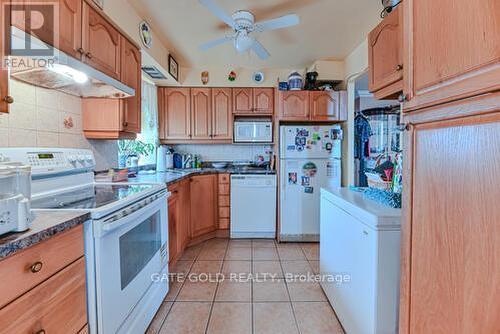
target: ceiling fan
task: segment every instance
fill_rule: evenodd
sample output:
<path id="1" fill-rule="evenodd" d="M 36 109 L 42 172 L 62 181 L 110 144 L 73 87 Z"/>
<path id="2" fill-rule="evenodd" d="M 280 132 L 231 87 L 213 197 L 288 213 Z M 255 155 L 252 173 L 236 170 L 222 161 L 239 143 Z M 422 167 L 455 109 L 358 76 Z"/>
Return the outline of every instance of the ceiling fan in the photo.
<path id="1" fill-rule="evenodd" d="M 251 49 L 263 60 L 268 59 L 270 55 L 263 45 L 252 36 L 252 32 L 262 32 L 280 29 L 296 25 L 300 23 L 300 18 L 295 14 L 286 15 L 278 18 L 256 23 L 254 15 L 250 11 L 240 10 L 235 12 L 230 16 L 212 0 L 199 0 L 199 2 L 230 27 L 234 30 L 234 34 L 204 44 L 200 46 L 201 51 L 205 51 L 213 47 L 232 41 L 236 50 L 240 53 L 242 53 Z"/>

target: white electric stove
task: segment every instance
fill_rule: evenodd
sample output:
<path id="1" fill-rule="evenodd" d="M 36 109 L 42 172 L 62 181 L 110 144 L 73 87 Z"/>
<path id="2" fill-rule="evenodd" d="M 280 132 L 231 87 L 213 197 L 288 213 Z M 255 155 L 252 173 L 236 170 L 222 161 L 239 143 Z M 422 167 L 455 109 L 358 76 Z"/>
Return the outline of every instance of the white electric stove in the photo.
<path id="1" fill-rule="evenodd" d="M 91 333 L 137 333 L 145 331 L 168 291 L 168 282 L 159 278 L 168 277 L 168 225 L 167 200 L 168 194 L 165 184 L 95 183 L 94 178 L 95 161 L 92 151 L 79 149 L 43 148 L 1 148 L 0 153 L 13 161 L 18 161 L 32 166 L 32 194 L 31 207 L 35 210 L 89 211 L 92 219 L 84 224 L 87 279 L 88 318 Z"/>

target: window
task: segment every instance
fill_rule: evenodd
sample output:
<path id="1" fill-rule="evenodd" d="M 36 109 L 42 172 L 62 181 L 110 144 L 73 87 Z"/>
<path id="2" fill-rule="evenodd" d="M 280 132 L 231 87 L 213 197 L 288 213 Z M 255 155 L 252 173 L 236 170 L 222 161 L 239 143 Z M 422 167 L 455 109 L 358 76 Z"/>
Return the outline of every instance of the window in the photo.
<path id="1" fill-rule="evenodd" d="M 142 111 L 141 133 L 137 135 L 137 140 L 118 140 L 119 168 L 141 165 L 156 164 L 156 148 L 158 144 L 158 121 L 157 98 L 157 91 L 156 86 L 144 81 L 142 83 L 142 99 L 141 103 L 142 107 Z"/>

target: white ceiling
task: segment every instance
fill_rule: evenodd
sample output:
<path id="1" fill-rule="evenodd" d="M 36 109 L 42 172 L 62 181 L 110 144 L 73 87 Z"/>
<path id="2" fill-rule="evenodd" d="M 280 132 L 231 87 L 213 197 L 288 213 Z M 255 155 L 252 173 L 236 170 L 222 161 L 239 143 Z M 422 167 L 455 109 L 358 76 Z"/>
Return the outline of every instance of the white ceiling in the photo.
<path id="1" fill-rule="evenodd" d="M 380 0 L 215 0 L 228 14 L 241 9 L 250 10 L 256 17 L 256 21 L 266 20 L 292 13 L 298 14 L 302 22 L 297 26 L 281 30 L 261 33 L 256 37 L 271 53 L 271 58 L 263 62 L 253 54 L 238 55 L 230 43 L 204 52 L 198 50 L 199 45 L 230 33 L 230 29 L 214 16 L 196 0 L 129 0 L 132 4 L 151 24 L 154 30 L 162 37 L 162 41 L 184 67 L 210 67 L 226 65 L 234 65 L 253 68 L 302 68 L 317 60 L 331 59 L 340 60 L 345 58 L 357 45 L 363 41 L 367 34 L 379 21 L 381 6 Z"/>

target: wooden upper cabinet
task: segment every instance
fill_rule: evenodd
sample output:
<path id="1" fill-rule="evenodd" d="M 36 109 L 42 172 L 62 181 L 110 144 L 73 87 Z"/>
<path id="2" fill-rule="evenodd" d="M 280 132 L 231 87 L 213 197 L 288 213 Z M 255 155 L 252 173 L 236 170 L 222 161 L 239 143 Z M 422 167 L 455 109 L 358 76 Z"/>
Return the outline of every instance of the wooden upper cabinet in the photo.
<path id="1" fill-rule="evenodd" d="M 94 9 L 89 4 L 83 3 L 83 22 L 82 43 L 85 54 L 84 53 L 83 60 L 90 65 L 100 71 L 107 74 L 115 79 L 120 80 L 121 36 L 117 29 Z"/>
<path id="2" fill-rule="evenodd" d="M 481 94 L 487 92 L 500 90 L 500 2 L 496 0 L 473 1 L 467 0 L 404 0 L 403 4 L 404 14 L 405 64 L 405 78 L 404 91 L 407 102 L 403 105 L 406 111 Z"/>
<path id="3" fill-rule="evenodd" d="M 217 174 L 212 175 L 195 176 L 191 178 L 191 185 L 190 189 L 191 193 L 190 197 L 191 201 L 191 224 L 190 235 L 192 239 L 202 235 L 217 230 Z"/>
<path id="4" fill-rule="evenodd" d="M 274 88 L 253 88 L 253 101 L 254 113 L 259 114 L 263 114 L 272 115 L 274 108 Z"/>
<path id="5" fill-rule="evenodd" d="M 378 98 L 382 98 L 393 97 L 401 92 L 403 87 L 403 23 L 403 13 L 402 6 L 398 6 L 395 10 L 388 15 L 374 30 L 369 33 L 368 38 L 369 62 L 369 90 Z"/>
<path id="6" fill-rule="evenodd" d="M 191 135 L 191 109 L 190 88 L 159 88 L 159 92 L 158 96 L 159 100 L 159 113 L 160 139 L 167 140 L 183 140 L 190 139 Z"/>
<path id="7" fill-rule="evenodd" d="M 135 89 L 135 97 L 125 98 L 123 105 L 123 130 L 128 132 L 141 133 L 141 88 L 142 84 L 141 73 L 141 54 L 139 49 L 128 40 L 122 36 L 121 74 L 121 81 L 126 85 L 134 89 Z"/>
<path id="8" fill-rule="evenodd" d="M 211 90 L 208 88 L 191 88 L 191 134 L 193 139 L 210 139 L 212 136 L 212 111 Z"/>
<path id="9" fill-rule="evenodd" d="M 253 102 L 253 92 L 252 88 L 233 88 L 233 114 L 252 114 L 254 109 Z"/>
<path id="10" fill-rule="evenodd" d="M 7 113 L 9 110 L 9 102 L 13 101 L 9 94 L 9 76 L 8 69 L 3 66 L 0 66 L 0 113 Z M 0 55 L 2 58 L 7 56 L 8 52 L 5 43 L 4 37 L 4 33 L 0 33 Z M 7 2 L 7 0 L 0 0 L 0 6 L 1 4 L 0 12 L 4 18 L 4 20 L 10 21 L 11 13 L 5 13 L 5 6 L 4 6 Z"/>
<path id="11" fill-rule="evenodd" d="M 233 128 L 232 105 L 232 92 L 230 88 L 212 88 L 212 138 L 215 140 L 231 140 L 233 135 Z"/>
<path id="12" fill-rule="evenodd" d="M 60 42 L 58 48 L 62 51 L 75 58 L 80 59 L 82 55 L 82 0 L 59 0 L 59 34 L 56 38 L 56 41 Z"/>
<path id="13" fill-rule="evenodd" d="M 16 19 L 13 25 L 22 30 L 25 30 L 25 23 L 29 23 L 32 29 L 29 33 L 46 43 L 75 58 L 80 59 L 82 55 L 82 0 L 44 0 L 33 2 L 25 0 L 23 2 L 27 11 L 34 12 L 40 9 L 35 7 L 45 3 L 52 4 L 56 3 L 58 12 L 56 14 L 57 21 L 56 24 L 43 24 L 44 17 L 40 15 L 32 15 L 28 20 L 31 22 L 24 22 L 26 19 L 25 17 L 16 15 Z M 42 29 L 38 29 L 35 27 L 42 27 Z"/>
<path id="14" fill-rule="evenodd" d="M 316 121 L 337 121 L 344 120 L 341 112 L 340 97 L 340 93 L 337 91 L 314 91 L 310 93 L 310 114 L 311 120 Z"/>
<path id="15" fill-rule="evenodd" d="M 309 101 L 309 91 L 280 91 L 279 104 L 279 118 L 282 120 L 302 120 L 309 119 L 309 108 L 310 110 Z"/>

